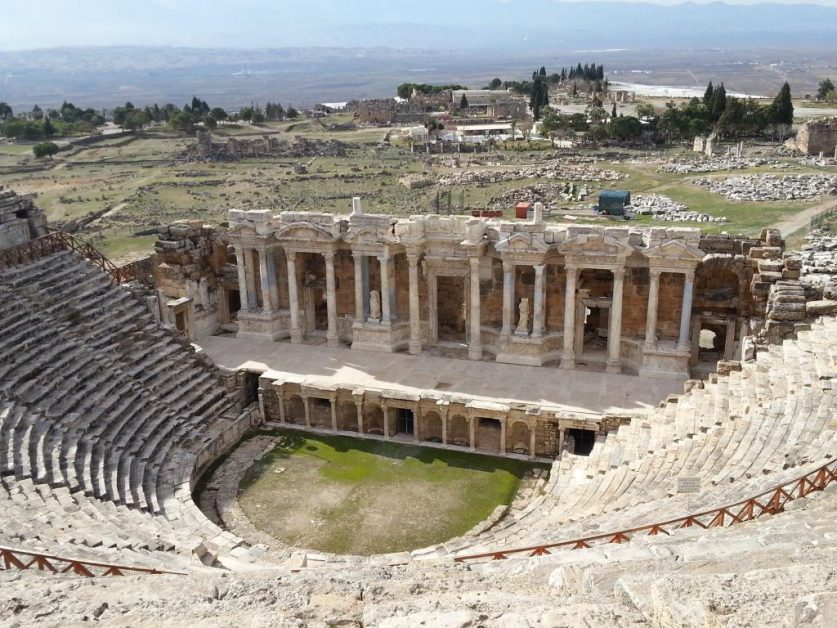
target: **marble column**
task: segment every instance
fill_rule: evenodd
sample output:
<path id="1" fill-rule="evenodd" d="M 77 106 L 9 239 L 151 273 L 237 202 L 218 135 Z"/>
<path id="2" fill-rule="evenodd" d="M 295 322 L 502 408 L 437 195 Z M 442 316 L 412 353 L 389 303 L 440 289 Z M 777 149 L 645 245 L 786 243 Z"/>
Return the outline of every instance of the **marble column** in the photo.
<path id="1" fill-rule="evenodd" d="M 284 398 L 281 391 L 276 395 L 278 396 L 279 414 L 280 424 L 284 424 L 286 421 L 285 409 Z"/>
<path id="2" fill-rule="evenodd" d="M 617 373 L 621 372 L 621 344 L 622 312 L 623 292 L 625 269 L 623 268 L 613 269 L 613 274 L 614 280 L 608 332 L 608 357 L 606 363 L 606 372 Z"/>
<path id="3" fill-rule="evenodd" d="M 500 422 L 501 431 L 500 429 L 500 448 L 499 450 L 501 454 L 506 454 L 506 419 L 501 417 Z"/>
<path id="4" fill-rule="evenodd" d="M 337 307 L 334 262 L 335 255 L 333 251 L 324 253 L 326 272 L 326 291 L 328 327 L 327 332 L 327 344 L 332 347 L 338 345 L 337 314 Z"/>
<path id="5" fill-rule="evenodd" d="M 725 337 L 724 360 L 733 360 L 735 341 L 735 337 L 736 325 L 735 321 L 728 321 Z"/>
<path id="6" fill-rule="evenodd" d="M 536 425 L 531 425 L 529 430 L 530 434 L 529 455 L 529 459 L 535 459 L 536 455 Z"/>
<path id="7" fill-rule="evenodd" d="M 268 263 L 268 277 L 270 289 L 270 301 L 271 307 L 274 311 L 278 310 L 280 306 L 279 291 L 276 264 L 276 256 L 274 251 L 268 248 L 266 252 Z"/>
<path id="8" fill-rule="evenodd" d="M 245 270 L 246 280 L 246 297 L 248 304 L 248 309 L 252 311 L 258 309 L 255 275 L 255 269 L 253 255 L 254 251 L 251 249 L 244 249 Z"/>
<path id="9" fill-rule="evenodd" d="M 679 336 L 677 346 L 678 351 L 685 351 L 689 349 L 689 337 L 691 314 L 693 298 L 693 291 L 695 271 L 691 270 L 684 274 L 684 285 Z"/>
<path id="10" fill-rule="evenodd" d="M 544 282 L 544 275 L 545 265 L 542 264 L 533 266 L 535 273 L 534 294 L 533 317 L 533 326 L 532 337 L 541 337 L 543 333 L 545 315 Z"/>
<path id="11" fill-rule="evenodd" d="M 260 267 L 260 278 L 262 297 L 262 311 L 266 313 L 272 313 L 273 309 L 272 304 L 272 290 L 270 282 L 268 259 L 268 255 L 266 249 L 261 249 L 258 251 Z"/>
<path id="12" fill-rule="evenodd" d="M 363 401 L 362 396 L 358 395 L 354 395 L 355 402 L 356 406 L 357 416 L 357 426 L 359 434 L 363 434 Z"/>
<path id="13" fill-rule="evenodd" d="M 303 396 L 302 398 L 304 406 L 304 412 L 305 426 L 309 429 L 311 426 L 310 410 L 309 397 Z"/>
<path id="14" fill-rule="evenodd" d="M 576 267 L 567 265 L 565 269 L 566 277 L 563 338 L 563 350 L 560 368 L 565 369 L 575 369 L 575 313 L 576 309 L 575 302 L 578 271 Z"/>
<path id="15" fill-rule="evenodd" d="M 390 277 L 391 257 L 387 255 L 377 257 L 380 263 L 381 307 L 382 312 L 381 319 L 383 323 L 389 324 L 392 319 L 391 313 L 390 284 Z"/>
<path id="16" fill-rule="evenodd" d="M 239 290 L 240 311 L 246 312 L 249 308 L 249 303 L 247 282 L 246 275 L 246 262 L 244 256 L 244 249 L 240 246 L 235 246 L 235 254 L 236 254 Z"/>
<path id="17" fill-rule="evenodd" d="M 329 400 L 330 400 L 331 418 L 331 427 L 333 431 L 337 431 L 338 427 L 337 418 L 337 401 L 335 396 L 331 396 Z"/>
<path id="18" fill-rule="evenodd" d="M 469 445 L 471 450 L 476 450 L 476 435 L 475 435 L 477 419 L 472 416 L 468 418 L 469 422 Z"/>
<path id="19" fill-rule="evenodd" d="M 389 427 L 389 411 L 388 413 L 389 407 L 385 404 L 381 404 L 383 419 L 383 429 L 385 438 L 389 438 L 390 434 Z"/>
<path id="20" fill-rule="evenodd" d="M 661 271 L 657 269 L 650 269 L 650 278 L 649 293 L 647 305 L 646 326 L 644 346 L 646 350 L 654 350 L 656 347 L 656 333 L 658 314 L 659 286 L 660 283 Z"/>
<path id="21" fill-rule="evenodd" d="M 470 263 L 470 326 L 469 359 L 478 360 L 482 359 L 481 326 L 480 280 L 480 258 L 476 256 L 472 256 L 469 261 Z"/>
<path id="22" fill-rule="evenodd" d="M 290 334 L 291 342 L 297 344 L 302 343 L 302 335 L 299 324 L 299 309 L 298 284 L 296 270 L 296 253 L 291 251 L 286 251 L 288 285 L 290 316 Z"/>
<path id="23" fill-rule="evenodd" d="M 447 418 L 446 414 L 442 414 L 442 444 L 446 445 L 448 441 Z"/>
<path id="24" fill-rule="evenodd" d="M 501 334 L 504 336 L 510 336 L 512 331 L 512 314 L 514 291 L 514 276 L 515 268 L 514 263 L 503 260 L 503 267 L 504 278 L 503 291 L 502 329 Z"/>
<path id="25" fill-rule="evenodd" d="M 413 409 L 413 436 L 414 440 L 418 441 L 420 440 L 419 419 L 419 407 L 417 402 Z"/>
<path id="26" fill-rule="evenodd" d="M 355 323 L 362 323 L 366 321 L 365 310 L 365 300 L 368 292 L 365 288 L 363 262 L 365 257 L 361 254 L 353 253 L 354 263 L 354 278 L 355 300 Z"/>
<path id="27" fill-rule="evenodd" d="M 409 270 L 409 304 L 410 326 L 409 352 L 414 355 L 422 352 L 419 294 L 418 265 L 419 259 L 418 255 L 408 253 L 407 258 Z"/>

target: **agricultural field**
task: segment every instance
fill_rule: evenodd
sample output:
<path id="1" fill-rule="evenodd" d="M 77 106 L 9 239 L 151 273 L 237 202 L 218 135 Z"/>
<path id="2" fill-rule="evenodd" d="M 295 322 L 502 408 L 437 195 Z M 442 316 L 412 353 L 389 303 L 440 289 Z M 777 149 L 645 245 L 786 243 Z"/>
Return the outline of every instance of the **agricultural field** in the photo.
<path id="1" fill-rule="evenodd" d="M 307 435 L 283 430 L 281 443 L 249 470 L 240 488 L 240 504 L 254 526 L 292 546 L 331 552 L 363 555 L 411 550 L 448 540 L 466 532 L 489 516 L 498 505 L 511 503 L 529 464 L 516 460 L 349 437 Z"/>
<path id="2" fill-rule="evenodd" d="M 663 164 L 695 161 L 695 154 L 683 148 L 645 150 L 553 148 L 549 141 L 501 143 L 477 153 L 424 154 L 421 149 L 413 153 L 397 129 L 380 128 L 341 130 L 328 128 L 351 121 L 348 116 L 333 116 L 324 124 L 310 120 L 250 126 L 224 126 L 213 133 L 213 142 L 224 143 L 230 138 L 257 139 L 267 134 L 291 143 L 296 136 L 312 140 L 338 140 L 347 146 L 346 156 L 262 158 L 207 162 L 186 159 L 187 149 L 196 140 L 157 129 L 135 137 L 109 138 L 95 144 L 60 152 L 53 160 L 35 160 L 30 145 L 0 142 L 0 184 L 21 193 L 37 193 L 37 204 L 47 212 L 50 221 L 94 243 L 119 261 L 148 253 L 153 248 L 154 228 L 185 219 L 222 224 L 229 208 L 349 212 L 353 195 L 362 197 L 365 211 L 403 216 L 432 212 L 471 214 L 475 210 L 500 207 L 511 218 L 516 200 L 538 200 L 537 189 L 555 190 L 562 186 L 572 192 L 546 199 L 547 221 L 563 223 L 608 220 L 594 215 L 591 209 L 601 189 L 625 189 L 634 194 L 660 193 L 694 211 L 713 217 L 725 217 L 727 222 L 660 222 L 638 215 L 635 223 L 671 226 L 699 226 L 708 231 L 753 234 L 831 199 L 827 198 L 767 201 L 734 201 L 693 183 L 694 178 L 721 179 L 731 176 L 770 174 L 835 174 L 835 170 L 778 152 L 776 145 L 765 144 L 747 148 L 746 156 L 759 156 L 763 165 L 700 174 L 659 171 Z M 405 177 L 419 179 L 422 184 L 409 188 L 400 182 Z M 720 145 L 716 152 L 723 154 L 727 147 Z"/>

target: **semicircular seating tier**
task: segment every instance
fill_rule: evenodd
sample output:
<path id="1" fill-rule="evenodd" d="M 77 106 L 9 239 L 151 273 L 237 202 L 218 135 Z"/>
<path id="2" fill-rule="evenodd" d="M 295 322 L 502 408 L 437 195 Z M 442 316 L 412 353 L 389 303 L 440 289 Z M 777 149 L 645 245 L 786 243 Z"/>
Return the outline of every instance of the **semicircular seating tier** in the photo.
<path id="1" fill-rule="evenodd" d="M 585 457 L 565 453 L 555 465 L 545 492 L 514 518 L 506 521 L 474 540 L 459 539 L 439 551 L 472 554 L 519 546 L 537 545 L 633 528 L 735 503 L 797 478 L 833 459 L 837 453 L 837 318 L 821 318 L 795 338 L 758 353 L 755 361 L 742 363 L 742 369 L 723 376 L 715 375 L 685 394 L 671 397 L 652 413 L 611 433 Z M 678 493 L 678 479 L 687 477 L 699 483 L 700 493 Z"/>
<path id="2" fill-rule="evenodd" d="M 108 546 L 121 549 L 138 548 L 148 552 L 177 549 L 188 553 L 206 542 L 215 550 L 235 547 L 240 541 L 209 522 L 191 500 L 193 474 L 212 454 L 212 448 L 234 436 L 249 419 L 249 413 L 241 413 L 240 395 L 234 386 L 223 385 L 216 367 L 153 319 L 145 303 L 90 263 L 67 251 L 0 272 L 0 472 L 3 476 L 4 521 L 0 529 L 0 542 L 12 546 L 35 541 L 44 551 L 58 545 L 77 545 L 79 550 L 96 548 L 100 561 Z"/>

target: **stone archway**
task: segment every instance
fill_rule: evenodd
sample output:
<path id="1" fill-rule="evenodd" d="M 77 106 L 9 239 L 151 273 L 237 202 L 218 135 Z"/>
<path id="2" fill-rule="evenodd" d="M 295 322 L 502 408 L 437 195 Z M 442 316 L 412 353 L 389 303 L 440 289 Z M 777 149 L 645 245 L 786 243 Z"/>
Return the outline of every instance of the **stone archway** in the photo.
<path id="1" fill-rule="evenodd" d="M 298 395 L 291 395 L 285 402 L 285 422 L 292 424 L 305 424 L 305 405 L 303 399 Z"/>
<path id="2" fill-rule="evenodd" d="M 448 422 L 448 443 L 451 444 L 464 447 L 470 447 L 470 427 L 468 419 L 462 415 L 454 415 Z"/>
<path id="3" fill-rule="evenodd" d="M 507 434 L 507 451 L 518 454 L 527 455 L 531 453 L 529 450 L 531 438 L 530 429 L 528 425 L 523 421 L 518 420 L 513 422 Z"/>
<path id="4" fill-rule="evenodd" d="M 475 432 L 475 448 L 484 451 L 495 452 L 499 453 L 501 450 L 501 439 L 502 431 L 501 420 L 494 418 L 481 417 L 473 419 L 477 422 Z"/>
<path id="5" fill-rule="evenodd" d="M 422 416 L 419 424 L 420 434 L 420 440 L 430 442 L 440 443 L 443 442 L 443 422 L 441 416 L 436 411 L 429 411 Z"/>
<path id="6" fill-rule="evenodd" d="M 357 413 L 355 402 L 343 400 L 338 403 L 337 410 L 337 424 L 338 430 L 358 432 Z"/>
<path id="7" fill-rule="evenodd" d="M 377 405 L 373 405 L 369 404 L 364 407 L 363 414 L 363 426 L 365 434 L 384 435 L 384 417 L 382 408 Z"/>

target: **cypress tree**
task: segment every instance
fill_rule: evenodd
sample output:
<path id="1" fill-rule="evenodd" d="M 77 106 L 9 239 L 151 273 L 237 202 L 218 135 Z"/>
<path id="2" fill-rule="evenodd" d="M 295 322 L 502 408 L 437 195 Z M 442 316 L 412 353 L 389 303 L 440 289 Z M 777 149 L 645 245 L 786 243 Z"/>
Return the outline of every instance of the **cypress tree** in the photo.
<path id="1" fill-rule="evenodd" d="M 790 125 L 793 123 L 793 113 L 794 111 L 789 84 L 785 82 L 774 100 L 772 105 L 773 115 L 773 121 L 776 123 Z"/>
<path id="2" fill-rule="evenodd" d="M 718 120 L 726 109 L 727 101 L 725 86 L 724 86 L 723 81 L 720 86 L 715 90 L 714 90 L 712 106 L 712 115 L 713 119 Z"/>
<path id="3" fill-rule="evenodd" d="M 617 116 L 617 106 L 615 102 L 613 104 L 611 115 L 612 118 L 616 118 Z"/>
<path id="4" fill-rule="evenodd" d="M 714 89 L 711 79 L 708 84 L 705 92 L 703 98 L 703 104 L 707 109 L 711 109 L 713 103 Z"/>

